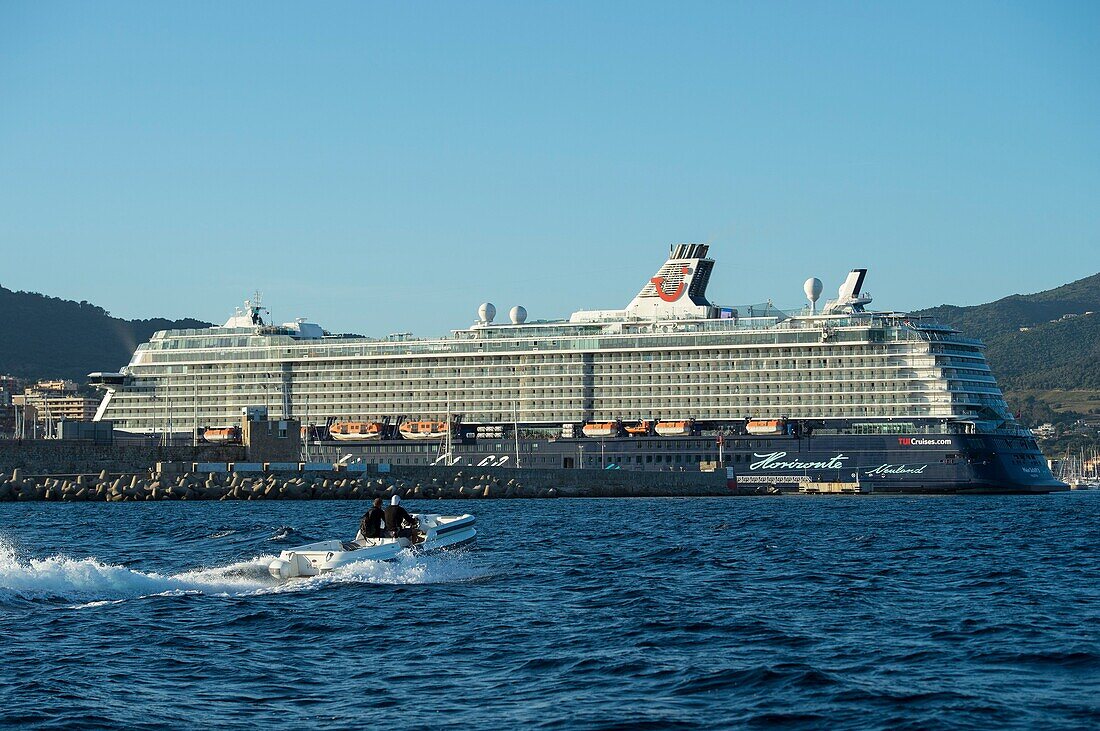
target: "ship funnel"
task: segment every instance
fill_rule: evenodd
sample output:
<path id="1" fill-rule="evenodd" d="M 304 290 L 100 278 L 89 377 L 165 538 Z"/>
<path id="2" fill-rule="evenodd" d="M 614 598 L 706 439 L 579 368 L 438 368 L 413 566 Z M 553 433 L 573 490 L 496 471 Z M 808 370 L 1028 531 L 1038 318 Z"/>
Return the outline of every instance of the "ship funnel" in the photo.
<path id="1" fill-rule="evenodd" d="M 872 301 L 871 295 L 861 290 L 867 273 L 867 269 L 853 269 L 839 288 L 837 300 L 827 302 L 824 313 L 841 312 L 864 312 L 864 306 Z"/>
<path id="2" fill-rule="evenodd" d="M 684 243 L 671 245 L 669 256 L 664 265 L 649 280 L 626 309 L 629 314 L 645 317 L 673 318 L 680 317 L 707 317 L 712 307 L 706 296 L 706 290 L 715 261 L 708 257 L 709 245 Z"/>

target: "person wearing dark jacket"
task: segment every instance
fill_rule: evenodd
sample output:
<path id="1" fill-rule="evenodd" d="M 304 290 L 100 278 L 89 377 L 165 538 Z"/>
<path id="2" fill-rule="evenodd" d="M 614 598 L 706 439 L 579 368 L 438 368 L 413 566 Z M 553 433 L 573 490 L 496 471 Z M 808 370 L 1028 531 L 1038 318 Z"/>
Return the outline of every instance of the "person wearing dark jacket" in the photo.
<path id="1" fill-rule="evenodd" d="M 412 539 L 415 531 L 418 527 L 418 521 L 409 514 L 400 504 L 400 496 L 394 495 L 391 500 L 391 505 L 385 509 L 385 526 L 389 535 L 396 538 L 403 537 Z"/>
<path id="2" fill-rule="evenodd" d="M 382 499 L 376 497 L 371 508 L 363 517 L 360 524 L 359 537 L 364 538 L 378 538 L 382 537 L 382 528 L 385 517 L 385 512 L 382 507 Z"/>

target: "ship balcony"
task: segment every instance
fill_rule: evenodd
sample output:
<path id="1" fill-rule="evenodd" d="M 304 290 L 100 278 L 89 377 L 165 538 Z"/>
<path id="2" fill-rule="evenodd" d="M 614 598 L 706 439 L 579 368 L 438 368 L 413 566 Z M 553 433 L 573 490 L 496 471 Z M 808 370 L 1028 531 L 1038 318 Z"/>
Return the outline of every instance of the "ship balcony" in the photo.
<path id="1" fill-rule="evenodd" d="M 129 377 L 121 372 L 94 372 L 87 375 L 89 385 L 99 389 L 118 389 L 123 387 L 129 383 Z"/>

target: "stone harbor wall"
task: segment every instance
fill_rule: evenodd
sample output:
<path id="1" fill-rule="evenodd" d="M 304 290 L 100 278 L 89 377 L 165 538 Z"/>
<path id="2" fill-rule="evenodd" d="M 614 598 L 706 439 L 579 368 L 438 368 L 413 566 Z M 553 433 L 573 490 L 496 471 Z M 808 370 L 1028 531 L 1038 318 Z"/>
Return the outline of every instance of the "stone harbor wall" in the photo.
<path id="1" fill-rule="evenodd" d="M 29 476 L 19 469 L 0 477 L 0 501 L 92 501 L 334 499 L 363 500 L 397 494 L 409 499 L 448 499 L 598 497 L 726 496 L 736 493 L 726 487 L 725 473 L 679 472 L 638 472 L 603 470 L 556 470 L 463 468 L 449 467 L 400 467 L 388 473 L 363 473 L 342 471 L 231 472 L 217 471 L 202 473 L 181 470 L 182 465 L 161 465 L 161 469 L 142 472 L 83 474 L 46 477 Z"/>
<path id="2" fill-rule="evenodd" d="M 76 440 L 30 440 L 26 441 L 0 440 L 0 474 L 9 474 L 17 468 L 27 475 L 54 475 L 97 474 L 104 470 L 114 473 L 144 473 L 155 463 L 170 461 L 197 462 L 230 462 L 244 460 L 244 450 L 242 446 L 201 444 L 195 448 L 189 445 L 165 447 L 154 445 L 102 445 Z"/>
<path id="3" fill-rule="evenodd" d="M 464 467 L 414 466 L 394 466 L 390 474 L 400 481 L 417 485 L 432 486 L 452 492 L 466 487 L 466 498 L 473 491 L 488 489 L 490 497 L 510 484 L 534 490 L 554 490 L 557 496 L 584 496 L 729 495 L 724 472 L 685 471 L 681 472 L 650 472 L 619 470 L 564 469 L 523 469 Z"/>

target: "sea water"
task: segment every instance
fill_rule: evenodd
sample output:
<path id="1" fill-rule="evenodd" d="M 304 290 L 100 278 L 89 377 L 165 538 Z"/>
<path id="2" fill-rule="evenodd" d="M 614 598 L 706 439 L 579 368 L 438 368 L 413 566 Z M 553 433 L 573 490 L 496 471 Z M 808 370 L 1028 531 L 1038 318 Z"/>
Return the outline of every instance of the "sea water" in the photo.
<path id="1" fill-rule="evenodd" d="M 724 728 L 759 725 L 816 728 L 1097 728 L 1100 718 L 1100 492 L 1043 496 L 889 497 L 459 501 L 407 502 L 412 510 L 476 514 L 480 535 L 474 547 L 428 557 L 408 555 L 392 563 L 362 562 L 321 577 L 276 582 L 265 565 L 284 548 L 354 533 L 365 502 L 0 504 L 0 724 L 37 728 L 652 728 Z"/>

